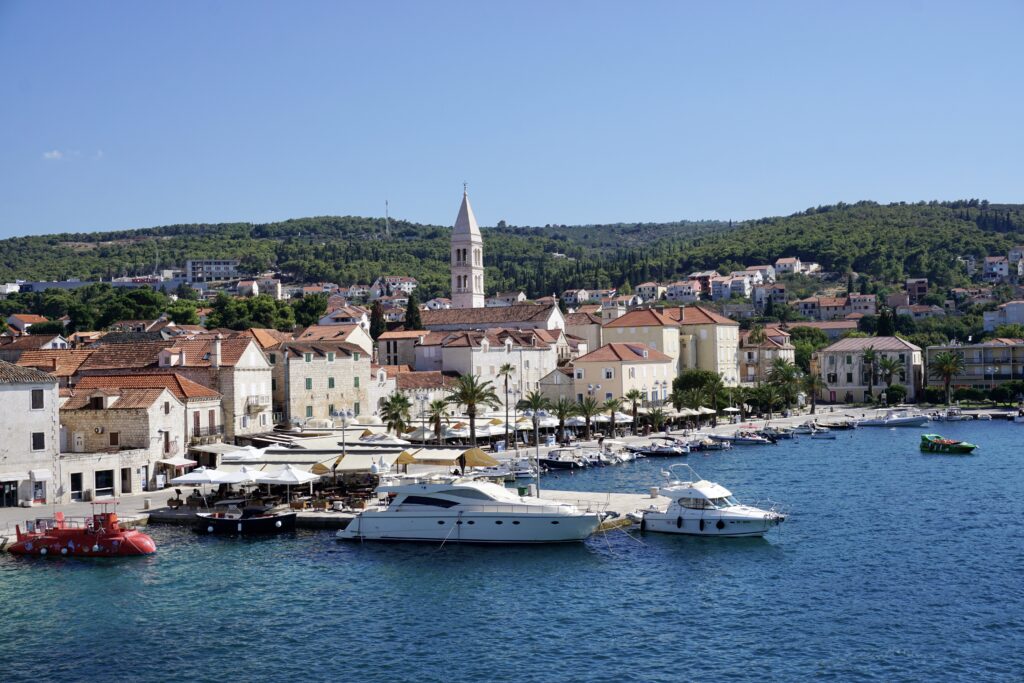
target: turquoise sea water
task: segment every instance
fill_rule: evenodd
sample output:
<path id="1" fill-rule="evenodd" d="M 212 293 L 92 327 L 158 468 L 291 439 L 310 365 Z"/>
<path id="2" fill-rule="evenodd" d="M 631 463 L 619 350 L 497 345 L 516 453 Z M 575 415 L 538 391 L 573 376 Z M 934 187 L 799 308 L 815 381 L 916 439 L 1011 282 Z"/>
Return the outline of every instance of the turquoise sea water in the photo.
<path id="1" fill-rule="evenodd" d="M 158 555 L 126 561 L 37 560 L 0 556 L 0 681 L 513 681 L 854 680 L 1021 680 L 1024 675 L 1024 426 L 998 422 L 934 425 L 935 431 L 983 445 L 977 457 L 922 455 L 917 449 L 920 429 L 841 432 L 837 441 L 804 440 L 682 458 L 708 479 L 721 482 L 745 501 L 770 497 L 792 505 L 791 520 L 766 539 L 699 539 L 614 532 L 573 546 L 508 548 L 412 545 L 338 544 L 330 532 L 301 532 L 293 536 L 251 541 L 196 537 L 185 529 L 151 526 Z M 544 479 L 552 489 L 646 491 L 669 460 L 655 459 Z"/>

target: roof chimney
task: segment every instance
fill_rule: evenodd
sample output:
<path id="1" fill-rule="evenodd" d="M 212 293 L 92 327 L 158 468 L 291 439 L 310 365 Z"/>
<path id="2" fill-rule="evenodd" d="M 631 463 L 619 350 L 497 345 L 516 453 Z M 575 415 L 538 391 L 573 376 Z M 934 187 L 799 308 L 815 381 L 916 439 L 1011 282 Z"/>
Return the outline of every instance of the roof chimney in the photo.
<path id="1" fill-rule="evenodd" d="M 212 346 L 212 351 L 210 359 L 211 368 L 219 368 L 221 363 L 221 347 L 223 336 L 222 334 L 218 333 L 214 338 Z"/>

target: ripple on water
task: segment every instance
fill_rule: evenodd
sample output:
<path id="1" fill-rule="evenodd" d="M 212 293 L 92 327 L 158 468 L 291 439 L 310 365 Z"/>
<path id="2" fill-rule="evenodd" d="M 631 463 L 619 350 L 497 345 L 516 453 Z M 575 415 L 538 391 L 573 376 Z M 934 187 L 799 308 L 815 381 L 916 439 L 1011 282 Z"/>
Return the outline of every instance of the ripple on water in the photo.
<path id="1" fill-rule="evenodd" d="M 6 680 L 238 680 L 483 681 L 637 681 L 806 679 L 883 681 L 1020 679 L 1024 670 L 1024 588 L 1019 576 L 1024 556 L 1024 480 L 1019 426 L 998 423 L 942 425 L 944 434 L 982 443 L 981 455 L 965 458 L 920 455 L 915 430 L 858 430 L 830 444 L 808 440 L 694 456 L 687 460 L 704 477 L 724 483 L 745 500 L 773 498 L 793 505 L 793 517 L 771 538 L 722 541 L 616 532 L 574 546 L 505 548 L 417 545 L 338 544 L 330 533 L 307 532 L 251 541 L 199 537 L 179 528 L 152 527 L 160 550 L 155 556 L 124 562 L 0 558 L 0 668 Z M 549 489 L 646 491 L 667 461 L 650 459 L 617 467 L 544 477 Z M 124 671 L 127 650 L 133 672 Z"/>

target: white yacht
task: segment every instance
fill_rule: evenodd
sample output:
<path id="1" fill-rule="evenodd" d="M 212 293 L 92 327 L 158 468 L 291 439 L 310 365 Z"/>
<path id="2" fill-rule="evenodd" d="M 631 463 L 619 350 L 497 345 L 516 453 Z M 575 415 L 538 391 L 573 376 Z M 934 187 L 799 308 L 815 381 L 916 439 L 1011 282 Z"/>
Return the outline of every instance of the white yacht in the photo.
<path id="1" fill-rule="evenodd" d="M 701 479 L 692 468 L 685 465 L 673 465 L 670 469 L 685 467 L 693 477 L 689 481 L 672 480 L 659 492 L 671 498 L 671 502 L 664 511 L 655 506 L 641 511 L 641 531 L 703 536 L 732 537 L 762 536 L 772 528 L 782 523 L 786 517 L 775 504 L 767 509 L 741 504 L 734 498 L 729 490 L 718 484 Z M 662 471 L 666 478 L 671 477 L 671 472 Z"/>
<path id="2" fill-rule="evenodd" d="M 929 419 L 927 415 L 916 414 L 906 410 L 889 410 L 883 416 L 879 417 L 864 419 L 859 422 L 859 426 L 868 427 L 915 427 L 922 426 L 928 423 Z"/>
<path id="3" fill-rule="evenodd" d="M 336 533 L 338 539 L 454 542 L 469 543 L 548 543 L 582 541 L 596 531 L 602 519 L 601 513 L 581 510 L 575 506 L 528 496 L 519 496 L 513 491 L 492 483 L 452 477 L 441 477 L 425 481 L 379 486 L 377 494 L 387 497 L 388 503 L 358 513 L 346 528 Z"/>

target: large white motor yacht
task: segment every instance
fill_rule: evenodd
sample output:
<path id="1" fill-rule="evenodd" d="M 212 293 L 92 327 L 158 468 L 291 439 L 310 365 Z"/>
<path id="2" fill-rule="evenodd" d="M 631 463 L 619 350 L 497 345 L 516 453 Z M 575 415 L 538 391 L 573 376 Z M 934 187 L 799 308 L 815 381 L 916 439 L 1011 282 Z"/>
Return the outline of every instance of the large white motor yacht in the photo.
<path id="1" fill-rule="evenodd" d="M 671 502 L 664 511 L 654 506 L 640 512 L 642 531 L 690 535 L 729 537 L 761 536 L 784 521 L 786 516 L 774 505 L 767 509 L 741 504 L 734 498 L 729 490 L 718 484 L 701 479 L 691 467 L 685 464 L 672 466 L 670 470 L 680 466 L 686 468 L 693 477 L 688 481 L 672 480 L 659 492 L 671 498 Z M 668 479 L 672 472 L 662 472 Z"/>
<path id="2" fill-rule="evenodd" d="M 442 477 L 429 480 L 377 487 L 378 495 L 387 496 L 388 503 L 361 512 L 342 530 L 337 533 L 337 538 L 352 540 L 389 540 L 479 543 L 547 543 L 581 541 L 593 534 L 601 522 L 601 513 L 581 510 L 575 506 L 528 496 L 519 496 L 515 492 L 495 484 L 463 478 Z"/>

